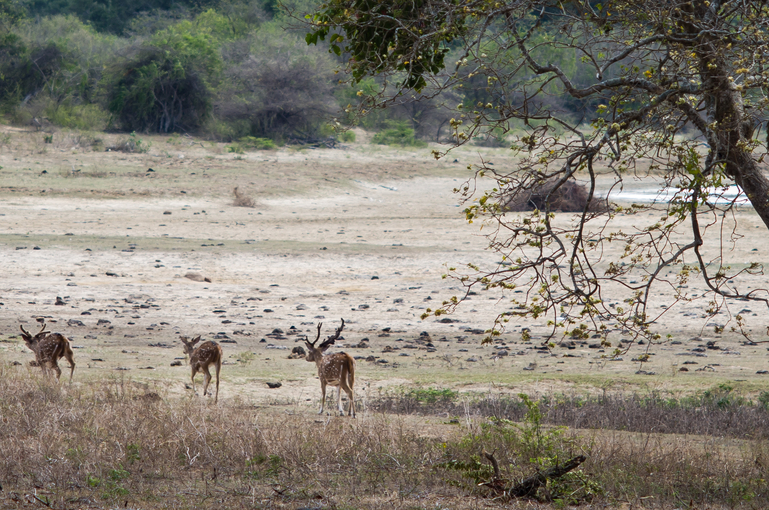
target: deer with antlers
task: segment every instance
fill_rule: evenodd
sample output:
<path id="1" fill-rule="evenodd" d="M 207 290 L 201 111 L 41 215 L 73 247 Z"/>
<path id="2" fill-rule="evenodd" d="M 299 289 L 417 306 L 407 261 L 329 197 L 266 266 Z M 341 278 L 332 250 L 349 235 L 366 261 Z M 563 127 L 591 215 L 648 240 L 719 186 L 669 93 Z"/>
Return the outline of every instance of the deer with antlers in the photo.
<path id="1" fill-rule="evenodd" d="M 204 373 L 204 396 L 206 396 L 209 384 L 212 378 L 209 369 L 209 365 L 214 365 L 216 372 L 216 392 L 215 403 L 218 402 L 219 381 L 223 355 L 221 346 L 217 343 L 213 341 L 208 341 L 195 348 L 195 346 L 201 339 L 200 335 L 189 341 L 187 337 L 181 335 L 180 339 L 184 345 L 184 354 L 189 356 L 189 362 L 191 369 L 191 377 L 193 389 L 193 393 L 195 393 L 195 375 L 199 372 Z"/>
<path id="2" fill-rule="evenodd" d="M 344 326 L 344 320 L 341 318 L 341 325 L 336 331 L 334 335 L 329 337 L 316 347 L 321 333 L 322 323 L 317 324 L 317 338 L 311 344 L 306 337 L 305 342 L 308 349 L 305 361 L 316 363 L 321 386 L 322 397 L 320 410 L 318 414 L 322 414 L 324 409 L 327 385 L 338 387 L 337 394 L 337 405 L 340 415 L 344 415 L 344 410 L 341 404 L 341 392 L 345 391 L 350 401 L 348 415 L 355 418 L 354 387 L 355 360 L 344 352 L 327 355 L 323 354 L 339 337 Z"/>
<path id="3" fill-rule="evenodd" d="M 45 373 L 51 367 L 56 374 L 57 380 L 60 380 L 61 370 L 58 365 L 58 360 L 65 356 L 71 368 L 70 379 L 71 383 L 75 367 L 72 350 L 68 339 L 59 333 L 45 332 L 46 325 L 45 322 L 38 333 L 33 335 L 28 332 L 20 325 L 22 336 L 28 348 L 34 352 L 36 357 L 36 365 L 41 367 Z"/>

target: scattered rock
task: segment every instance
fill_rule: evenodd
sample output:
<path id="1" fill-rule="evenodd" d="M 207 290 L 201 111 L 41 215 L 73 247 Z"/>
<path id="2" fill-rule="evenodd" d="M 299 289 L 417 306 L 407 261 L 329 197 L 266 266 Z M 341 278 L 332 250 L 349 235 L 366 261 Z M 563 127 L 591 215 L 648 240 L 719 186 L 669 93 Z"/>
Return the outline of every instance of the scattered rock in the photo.
<path id="1" fill-rule="evenodd" d="M 177 360 L 170 363 L 170 366 L 182 366 L 182 362 L 178 360 Z"/>
<path id="2" fill-rule="evenodd" d="M 290 359 L 301 359 L 305 357 L 306 356 L 306 352 L 304 348 L 300 346 L 295 346 L 292 350 L 291 354 L 287 357 Z"/>
<path id="3" fill-rule="evenodd" d="M 280 388 L 282 385 L 282 383 L 280 382 L 266 382 L 267 386 L 272 389 Z"/>
<path id="4" fill-rule="evenodd" d="M 189 272 L 184 275 L 184 277 L 194 281 L 201 282 L 206 282 L 210 283 L 213 281 L 208 277 L 206 277 L 198 273 L 190 272 Z"/>
<path id="5" fill-rule="evenodd" d="M 86 325 L 82 322 L 82 321 L 74 319 L 69 319 L 67 323 L 68 326 L 73 327 L 82 327 Z"/>
<path id="6" fill-rule="evenodd" d="M 64 300 L 61 297 L 57 296 L 56 298 L 55 305 L 61 306 L 66 304 Z"/>

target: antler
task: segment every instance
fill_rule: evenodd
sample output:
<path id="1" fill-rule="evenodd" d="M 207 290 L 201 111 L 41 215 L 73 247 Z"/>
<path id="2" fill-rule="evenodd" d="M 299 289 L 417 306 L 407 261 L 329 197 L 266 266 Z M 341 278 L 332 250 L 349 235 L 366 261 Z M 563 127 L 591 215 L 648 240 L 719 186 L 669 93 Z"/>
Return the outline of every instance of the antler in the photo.
<path id="1" fill-rule="evenodd" d="M 20 328 L 23 333 L 28 336 L 32 337 L 34 335 L 32 335 L 23 328 L 23 325 L 20 325 Z M 46 328 L 46 324 L 44 322 L 43 325 L 39 332 L 35 335 L 34 336 L 38 335 L 43 332 Z"/>
<path id="2" fill-rule="evenodd" d="M 344 327 L 344 320 L 342 317 L 340 327 L 336 329 L 335 334 L 327 338 L 318 348 L 322 349 L 329 346 L 334 344 L 339 337 Z M 320 327 L 319 332 L 320 334 Z"/>
<path id="3" fill-rule="evenodd" d="M 306 336 L 305 341 L 306 343 L 313 347 L 315 347 L 315 345 L 319 339 L 321 333 L 322 323 L 318 323 L 317 328 L 317 334 L 316 338 L 313 342 L 309 342 L 309 340 Z"/>

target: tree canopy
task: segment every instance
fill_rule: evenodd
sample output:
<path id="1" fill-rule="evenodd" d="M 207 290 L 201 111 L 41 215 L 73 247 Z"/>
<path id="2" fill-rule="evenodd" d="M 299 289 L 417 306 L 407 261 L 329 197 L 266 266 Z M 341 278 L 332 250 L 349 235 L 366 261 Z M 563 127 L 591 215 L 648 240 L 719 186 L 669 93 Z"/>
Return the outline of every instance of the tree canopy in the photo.
<path id="1" fill-rule="evenodd" d="M 454 147 L 489 133 L 506 140 L 520 157 L 514 169 L 497 169 L 479 160 L 474 179 L 458 189 L 466 203 L 466 219 L 490 225 L 489 244 L 502 260 L 491 267 L 452 268 L 447 275 L 462 281 L 466 293 L 448 300 L 432 314 L 451 312 L 473 289 L 524 290 L 499 317 L 487 340 L 500 333 L 506 322 L 517 316 L 547 319 L 555 332 L 581 338 L 606 332 L 608 322 L 650 340 L 661 338 L 654 321 L 663 311 L 649 307 L 662 287 L 671 292 L 670 304 L 691 299 L 684 284 L 696 275 L 706 284 L 710 316 L 737 299 L 769 303 L 769 291 L 740 286 L 740 276 L 760 274 L 764 269 L 758 262 L 729 266 L 728 247 L 739 239 L 735 219 L 736 199 L 712 199 L 731 183 L 740 187 L 765 226 L 769 226 L 769 181 L 762 170 L 768 142 L 758 138 L 769 108 L 766 91 L 769 80 L 769 6 L 766 1 L 731 0 L 608 0 L 601 2 L 578 0 L 329 0 L 309 20 L 308 44 L 327 39 L 332 52 L 349 54 L 347 66 L 354 84 L 368 75 L 378 75 L 397 92 L 366 94 L 358 114 L 450 90 L 464 93 L 452 122 Z M 628 176 L 654 178 L 669 194 L 658 222 L 629 232 L 612 228 L 617 215 L 638 213 L 644 206 L 621 207 L 607 202 L 595 192 L 599 181 L 616 190 Z M 549 199 L 579 175 L 587 181 L 588 196 L 582 212 L 566 222 Z M 547 189 L 543 204 L 529 214 L 510 213 L 505 205 Z M 618 260 L 605 259 L 612 242 L 624 246 Z M 731 315 L 733 327 L 743 332 L 744 317 Z M 621 301 L 607 298 L 609 288 L 620 293 Z"/>

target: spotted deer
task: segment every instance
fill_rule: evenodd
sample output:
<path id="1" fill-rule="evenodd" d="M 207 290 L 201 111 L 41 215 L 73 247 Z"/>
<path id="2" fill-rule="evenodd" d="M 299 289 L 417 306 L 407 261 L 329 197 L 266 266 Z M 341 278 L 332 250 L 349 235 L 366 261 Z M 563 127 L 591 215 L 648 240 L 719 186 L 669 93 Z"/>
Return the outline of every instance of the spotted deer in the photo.
<path id="1" fill-rule="evenodd" d="M 327 385 L 338 387 L 337 396 L 337 405 L 340 415 L 344 415 L 344 410 L 341 404 L 341 392 L 345 391 L 349 399 L 349 407 L 348 416 L 355 417 L 354 390 L 353 392 L 355 365 L 354 359 L 349 355 L 343 352 L 327 355 L 323 354 L 339 337 L 344 326 L 343 318 L 342 323 L 333 336 L 328 337 L 325 341 L 316 347 L 321 334 L 322 322 L 317 325 L 317 337 L 312 343 L 305 337 L 305 343 L 308 349 L 305 361 L 316 363 L 321 386 L 321 406 L 318 414 L 322 414 L 324 409 Z"/>
<path id="2" fill-rule="evenodd" d="M 46 324 L 43 325 L 39 332 L 33 336 L 21 326 L 22 336 L 28 348 L 34 352 L 36 357 L 36 365 L 41 367 L 45 374 L 51 367 L 56 374 L 57 380 L 60 380 L 61 370 L 58 365 L 58 360 L 65 356 L 71 368 L 70 379 L 71 383 L 75 367 L 72 350 L 68 339 L 59 333 L 45 332 Z"/>
<path id="3" fill-rule="evenodd" d="M 213 341 L 208 341 L 195 348 L 195 345 L 202 339 L 199 335 L 188 342 L 188 337 L 181 336 L 180 339 L 184 345 L 184 354 L 189 356 L 189 362 L 191 369 L 191 376 L 193 391 L 195 393 L 195 375 L 199 372 L 204 373 L 204 396 L 207 395 L 208 386 L 211 380 L 211 375 L 209 371 L 209 366 L 214 364 L 216 372 L 216 392 L 215 403 L 218 402 L 219 381 L 223 355 L 221 346 Z"/>

